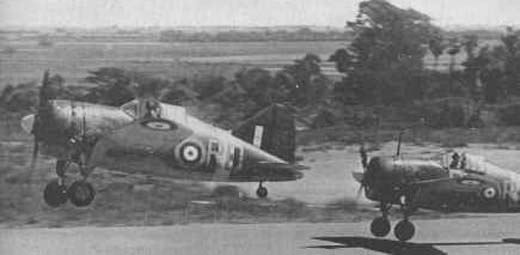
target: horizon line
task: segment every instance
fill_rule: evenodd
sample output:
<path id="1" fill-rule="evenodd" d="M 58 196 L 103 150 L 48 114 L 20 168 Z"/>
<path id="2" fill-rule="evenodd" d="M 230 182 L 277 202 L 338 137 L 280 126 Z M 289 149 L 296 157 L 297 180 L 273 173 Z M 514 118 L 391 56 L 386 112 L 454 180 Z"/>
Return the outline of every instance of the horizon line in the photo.
<path id="1" fill-rule="evenodd" d="M 0 29 L 11 28 L 36 29 L 82 29 L 119 28 L 126 29 L 130 28 L 134 29 L 139 28 L 141 29 L 146 28 L 269 28 L 292 27 L 303 27 L 301 28 L 310 27 L 327 28 L 340 29 L 349 29 L 345 26 L 331 25 L 299 24 L 275 25 L 242 25 L 238 26 L 234 25 L 166 25 L 145 25 L 141 26 L 129 25 L 118 25 L 118 24 L 99 26 L 65 25 L 30 25 L 0 24 Z M 501 24 L 458 24 L 454 23 L 454 24 L 435 25 L 441 28 L 493 28 L 520 27 L 520 24 L 507 24 L 509 25 Z"/>

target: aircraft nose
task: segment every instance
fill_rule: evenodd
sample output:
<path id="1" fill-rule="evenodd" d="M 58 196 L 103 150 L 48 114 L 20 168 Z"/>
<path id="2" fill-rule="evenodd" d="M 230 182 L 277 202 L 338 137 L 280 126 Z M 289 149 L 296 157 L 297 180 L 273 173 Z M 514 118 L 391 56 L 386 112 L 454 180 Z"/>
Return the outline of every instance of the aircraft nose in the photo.
<path id="1" fill-rule="evenodd" d="M 29 134 L 33 133 L 32 132 L 33 127 L 35 119 L 35 115 L 33 113 L 22 118 L 21 122 L 21 126 L 24 131 Z"/>

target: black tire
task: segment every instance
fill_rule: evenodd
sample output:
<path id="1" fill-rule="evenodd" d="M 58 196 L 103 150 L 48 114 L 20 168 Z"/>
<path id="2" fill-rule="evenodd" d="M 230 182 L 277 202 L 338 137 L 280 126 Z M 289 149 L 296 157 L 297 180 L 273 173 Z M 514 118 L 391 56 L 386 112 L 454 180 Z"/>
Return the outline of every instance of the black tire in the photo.
<path id="1" fill-rule="evenodd" d="M 263 198 L 267 197 L 268 193 L 268 190 L 264 187 L 259 187 L 256 191 L 256 193 L 259 198 Z"/>
<path id="2" fill-rule="evenodd" d="M 44 200 L 46 204 L 52 207 L 57 207 L 66 203 L 68 198 L 67 194 L 67 190 L 65 186 L 58 183 L 58 180 L 53 180 L 47 184 L 44 190 Z"/>
<path id="3" fill-rule="evenodd" d="M 383 237 L 387 236 L 391 229 L 391 225 L 389 221 L 386 217 L 377 217 L 372 221 L 370 226 L 370 230 L 373 235 L 377 237 Z"/>
<path id="4" fill-rule="evenodd" d="M 411 222 L 407 220 L 402 220 L 395 226 L 394 230 L 394 234 L 399 241 L 404 242 L 408 241 L 409 240 L 414 236 L 415 232 L 415 227 L 412 222 Z"/>
<path id="5" fill-rule="evenodd" d="M 68 192 L 69 198 L 72 204 L 76 206 L 81 207 L 88 206 L 93 200 L 95 196 L 95 192 L 91 184 L 85 181 L 76 181 L 69 187 Z"/>

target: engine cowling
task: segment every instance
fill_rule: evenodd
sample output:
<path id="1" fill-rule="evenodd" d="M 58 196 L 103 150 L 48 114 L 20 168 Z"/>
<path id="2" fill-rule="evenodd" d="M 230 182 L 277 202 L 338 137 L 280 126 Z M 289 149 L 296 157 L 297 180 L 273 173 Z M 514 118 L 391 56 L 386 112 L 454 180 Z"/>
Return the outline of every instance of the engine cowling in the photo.
<path id="1" fill-rule="evenodd" d="M 373 157 L 368 164 L 364 176 L 363 180 L 366 191 L 366 197 L 373 200 L 393 202 L 403 195 L 403 188 L 409 187 L 409 184 L 420 181 L 442 178 L 447 177 L 449 174 L 441 165 L 432 161 L 416 160 L 404 160 L 391 157 Z"/>

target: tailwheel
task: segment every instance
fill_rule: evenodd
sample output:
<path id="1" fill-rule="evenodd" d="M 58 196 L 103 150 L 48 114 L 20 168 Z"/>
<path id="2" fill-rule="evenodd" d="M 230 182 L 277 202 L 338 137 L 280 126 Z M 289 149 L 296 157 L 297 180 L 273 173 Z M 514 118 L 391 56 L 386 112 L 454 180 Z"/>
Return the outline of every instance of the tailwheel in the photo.
<path id="1" fill-rule="evenodd" d="M 262 182 L 260 182 L 259 185 L 258 189 L 256 191 L 257 196 L 260 198 L 264 198 L 268 195 L 268 191 L 267 188 L 266 188 L 262 186 Z"/>
<path id="2" fill-rule="evenodd" d="M 377 237 L 382 237 L 386 236 L 390 232 L 391 226 L 389 221 L 388 218 L 384 217 L 377 217 L 372 221 L 370 226 L 370 230 L 373 235 Z"/>
<path id="3" fill-rule="evenodd" d="M 72 204 L 79 207 L 83 207 L 88 205 L 93 201 L 95 194 L 94 190 L 92 186 L 89 182 L 83 181 L 76 181 L 69 187 L 68 192 L 69 198 Z"/>
<path id="4" fill-rule="evenodd" d="M 59 180 L 53 180 L 47 184 L 44 190 L 44 200 L 46 204 L 52 207 L 57 207 L 66 203 L 67 201 L 67 190 L 65 185 L 60 184 Z"/>
<path id="5" fill-rule="evenodd" d="M 394 234 L 398 240 L 404 242 L 409 240 L 414 236 L 415 232 L 415 227 L 413 223 L 406 219 L 403 219 L 405 220 L 401 220 L 395 227 L 394 230 Z"/>

